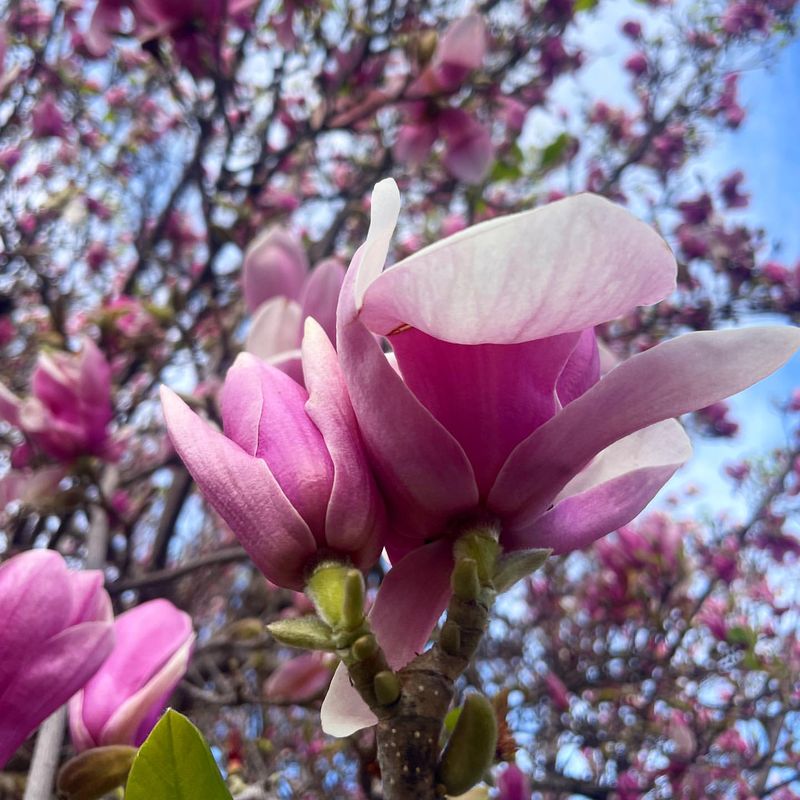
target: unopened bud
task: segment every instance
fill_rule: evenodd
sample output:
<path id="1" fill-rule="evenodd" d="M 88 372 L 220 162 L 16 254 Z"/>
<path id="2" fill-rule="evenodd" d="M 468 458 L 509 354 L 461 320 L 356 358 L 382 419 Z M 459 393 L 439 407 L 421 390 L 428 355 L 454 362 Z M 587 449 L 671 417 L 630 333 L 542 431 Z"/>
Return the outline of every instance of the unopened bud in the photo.
<path id="1" fill-rule="evenodd" d="M 59 794 L 68 800 L 97 800 L 116 788 L 125 784 L 134 759 L 137 753 L 137 748 L 123 745 L 112 745 L 86 750 L 64 764 L 58 773 L 57 786 Z"/>
<path id="2" fill-rule="evenodd" d="M 459 599 L 467 601 L 477 601 L 480 595 L 480 584 L 477 564 L 475 560 L 471 558 L 459 558 L 456 563 L 451 578 L 451 587 L 453 592 Z"/>
<path id="3" fill-rule="evenodd" d="M 385 670 L 376 674 L 373 680 L 373 685 L 376 698 L 379 705 L 387 706 L 396 702 L 400 695 L 400 686 L 399 681 L 395 673 L 389 670 Z"/>
<path id="4" fill-rule="evenodd" d="M 445 786 L 448 795 L 460 795 L 465 793 L 481 780 L 491 766 L 494 759 L 497 740 L 497 723 L 493 707 L 486 697 L 478 693 L 474 693 L 467 696 L 453 732 L 441 757 L 437 770 L 437 780 Z"/>
<path id="5" fill-rule="evenodd" d="M 342 626 L 347 630 L 354 630 L 361 626 L 364 620 L 364 607 L 365 585 L 362 573 L 356 569 L 350 569 L 344 577 L 344 593 L 342 611 Z"/>

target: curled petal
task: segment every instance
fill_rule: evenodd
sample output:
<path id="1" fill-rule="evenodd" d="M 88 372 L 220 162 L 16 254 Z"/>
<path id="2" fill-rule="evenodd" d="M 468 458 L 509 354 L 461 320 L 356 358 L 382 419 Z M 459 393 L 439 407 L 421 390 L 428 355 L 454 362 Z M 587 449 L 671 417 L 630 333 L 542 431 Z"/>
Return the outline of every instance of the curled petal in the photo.
<path id="1" fill-rule="evenodd" d="M 593 387 L 517 446 L 500 472 L 489 497 L 489 506 L 517 528 L 533 523 L 571 479 L 581 471 L 595 455 L 618 440 L 660 421 L 703 407 L 744 389 L 775 371 L 800 347 L 800 330 L 792 327 L 764 327 L 687 334 L 657 346 L 618 365 Z"/>
<path id="2" fill-rule="evenodd" d="M 503 545 L 509 549 L 551 548 L 557 555 L 583 548 L 599 538 L 627 523 L 640 513 L 681 464 L 691 456 L 691 443 L 679 423 L 669 419 L 632 434 L 616 442 L 597 456 L 591 464 L 571 481 L 555 501 L 554 507 L 526 528 L 504 532 Z"/>
<path id="3" fill-rule="evenodd" d="M 426 248 L 380 274 L 394 223 L 387 225 L 389 202 L 380 205 L 381 246 L 368 249 L 364 256 L 365 269 L 357 284 L 357 298 L 361 298 L 360 319 L 371 331 L 385 335 L 407 324 L 440 339 L 460 344 L 517 343 L 588 328 L 626 312 L 635 306 L 656 302 L 674 288 L 676 265 L 669 248 L 654 230 L 611 202 L 587 193 L 556 202 L 533 210 L 481 223 Z"/>

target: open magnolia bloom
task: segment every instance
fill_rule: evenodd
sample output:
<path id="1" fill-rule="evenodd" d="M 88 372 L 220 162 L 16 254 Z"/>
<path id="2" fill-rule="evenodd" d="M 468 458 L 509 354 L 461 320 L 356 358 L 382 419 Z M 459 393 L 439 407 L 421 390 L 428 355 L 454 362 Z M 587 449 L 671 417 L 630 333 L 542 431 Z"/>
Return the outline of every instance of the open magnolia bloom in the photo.
<path id="1" fill-rule="evenodd" d="M 587 194 L 477 225 L 425 249 L 383 272 L 399 209 L 399 195 L 393 180 L 375 186 L 368 239 L 355 255 L 339 300 L 337 338 L 339 359 L 366 448 L 388 506 L 390 531 L 387 548 L 394 564 L 383 583 L 371 615 L 372 626 L 392 668 L 400 668 L 422 649 L 448 599 L 454 539 L 472 527 L 489 523 L 499 529 L 502 549 L 551 548 L 557 554 L 581 548 L 636 517 L 692 450 L 676 417 L 736 393 L 774 371 L 800 346 L 800 331 L 786 326 L 691 333 L 637 355 L 602 375 L 594 326 L 667 296 L 675 285 L 676 263 L 666 243 L 648 226 L 605 199 Z M 322 710 L 323 728 L 340 736 L 376 722 L 340 668 Z M 396 369 L 385 355 L 376 336 L 387 338 L 396 359 Z"/>

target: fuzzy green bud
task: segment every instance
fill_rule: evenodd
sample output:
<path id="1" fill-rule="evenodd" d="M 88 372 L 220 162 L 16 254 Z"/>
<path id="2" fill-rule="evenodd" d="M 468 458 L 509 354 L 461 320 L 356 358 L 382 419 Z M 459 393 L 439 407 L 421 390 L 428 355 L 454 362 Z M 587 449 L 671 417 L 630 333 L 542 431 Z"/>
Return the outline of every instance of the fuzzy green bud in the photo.
<path id="1" fill-rule="evenodd" d="M 454 594 L 460 599 L 466 601 L 477 601 L 480 596 L 480 583 L 477 563 L 474 559 L 465 557 L 457 560 L 451 576 L 451 587 Z"/>
<path id="2" fill-rule="evenodd" d="M 448 795 L 457 796 L 465 793 L 481 780 L 493 763 L 497 741 L 497 723 L 493 707 L 486 697 L 476 692 L 467 696 L 451 736 L 441 757 L 437 770 L 437 779 L 446 789 Z"/>
<path id="3" fill-rule="evenodd" d="M 137 751 L 134 747 L 122 745 L 111 745 L 87 750 L 66 762 L 59 771 L 57 781 L 58 794 L 69 800 L 98 800 L 116 788 L 125 784 Z"/>

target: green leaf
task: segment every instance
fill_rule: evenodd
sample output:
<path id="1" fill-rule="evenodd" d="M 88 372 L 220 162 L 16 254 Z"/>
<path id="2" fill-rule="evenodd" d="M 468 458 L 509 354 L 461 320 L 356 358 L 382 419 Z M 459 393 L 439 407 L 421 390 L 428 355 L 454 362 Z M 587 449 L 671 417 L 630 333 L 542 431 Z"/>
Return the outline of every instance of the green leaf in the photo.
<path id="1" fill-rule="evenodd" d="M 734 645 L 741 645 L 749 648 L 753 647 L 756 641 L 756 636 L 751 628 L 743 626 L 734 626 L 728 630 L 726 638 L 728 643 Z"/>
<path id="2" fill-rule="evenodd" d="M 127 800 L 231 800 L 231 795 L 224 782 L 211 752 L 200 731 L 185 717 L 172 709 L 168 709 L 141 747 L 133 763 L 127 783 L 125 796 Z"/>
<path id="3" fill-rule="evenodd" d="M 549 549 L 532 549 L 508 554 L 503 556 L 499 559 L 494 578 L 494 582 L 497 592 L 504 592 L 521 579 L 530 575 L 542 566 L 553 551 Z"/>
<path id="4" fill-rule="evenodd" d="M 591 10 L 597 6 L 599 0 L 577 0 L 574 7 L 574 11 L 577 13 L 578 12 Z"/>
<path id="5" fill-rule="evenodd" d="M 568 147 L 573 140 L 567 133 L 562 132 L 548 145 L 542 150 L 540 165 L 541 169 L 546 170 L 554 167 L 563 160 L 567 152 Z"/>

